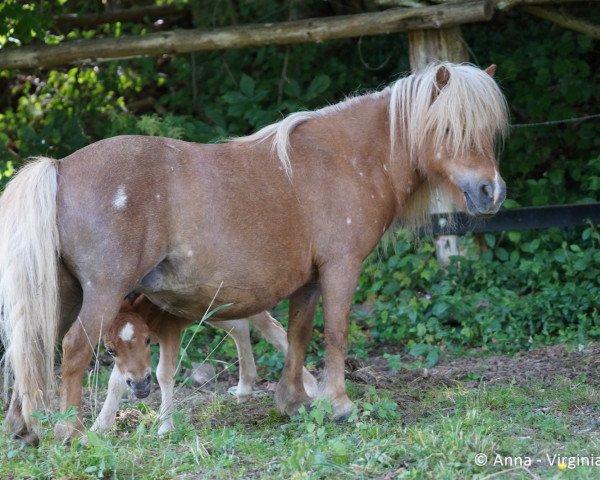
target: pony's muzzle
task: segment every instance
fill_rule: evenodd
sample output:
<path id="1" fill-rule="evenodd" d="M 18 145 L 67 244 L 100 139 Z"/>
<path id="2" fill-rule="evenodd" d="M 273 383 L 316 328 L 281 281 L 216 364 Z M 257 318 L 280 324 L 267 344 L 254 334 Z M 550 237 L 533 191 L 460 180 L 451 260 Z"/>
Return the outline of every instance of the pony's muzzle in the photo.
<path id="1" fill-rule="evenodd" d="M 151 378 L 151 374 L 148 374 L 146 377 L 140 380 L 129 378 L 125 382 L 137 398 L 146 398 L 150 393 L 152 379 Z"/>
<path id="2" fill-rule="evenodd" d="M 506 198 L 506 187 L 505 182 L 501 179 L 497 178 L 492 182 L 484 180 L 477 182 L 466 182 L 461 186 L 463 191 L 468 212 L 472 215 L 491 215 L 496 213 Z"/>

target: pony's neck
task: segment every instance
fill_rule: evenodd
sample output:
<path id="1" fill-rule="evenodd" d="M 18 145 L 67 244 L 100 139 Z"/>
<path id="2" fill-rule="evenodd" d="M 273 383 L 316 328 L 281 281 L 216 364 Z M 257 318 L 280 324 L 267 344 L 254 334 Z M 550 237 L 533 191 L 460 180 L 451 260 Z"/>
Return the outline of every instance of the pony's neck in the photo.
<path id="1" fill-rule="evenodd" d="M 409 147 L 401 142 L 396 142 L 392 155 L 390 136 L 390 90 L 386 90 L 350 100 L 333 115 L 341 117 L 339 123 L 330 118 L 330 123 L 347 128 L 346 137 L 351 138 L 352 150 L 351 157 L 365 159 L 368 163 L 376 165 L 378 172 L 371 174 L 372 180 L 376 183 L 378 188 L 385 188 L 393 198 L 394 204 L 394 218 L 401 218 L 412 217 L 416 214 L 420 215 L 421 210 L 425 209 L 424 189 L 426 182 L 425 178 L 420 174 L 416 165 L 410 158 Z M 396 130 L 397 135 L 402 133 Z"/>
<path id="2" fill-rule="evenodd" d="M 367 106 L 367 117 L 363 124 L 363 145 L 370 152 L 369 156 L 378 163 L 389 183 L 395 200 L 395 217 L 413 216 L 415 208 L 419 211 L 426 207 L 422 205 L 427 200 L 422 197 L 430 195 L 423 190 L 428 190 L 427 182 L 410 156 L 409 147 L 401 142 L 396 142 L 393 152 L 391 148 L 389 108 L 390 96 L 389 89 L 370 96 Z M 369 116 L 378 120 L 369 121 Z M 356 117 L 360 117 L 357 108 Z M 402 133 L 396 130 L 397 135 Z M 350 110 L 354 106 L 349 106 Z"/>

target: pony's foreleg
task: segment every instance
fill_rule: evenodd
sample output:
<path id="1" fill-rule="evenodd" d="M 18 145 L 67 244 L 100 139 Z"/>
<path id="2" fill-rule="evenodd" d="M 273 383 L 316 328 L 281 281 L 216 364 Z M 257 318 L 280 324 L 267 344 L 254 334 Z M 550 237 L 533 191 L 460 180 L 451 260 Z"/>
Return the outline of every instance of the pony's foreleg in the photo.
<path id="1" fill-rule="evenodd" d="M 258 328 L 266 340 L 274 346 L 279 351 L 285 355 L 288 353 L 288 344 L 286 332 L 281 324 L 266 311 L 247 318 L 248 321 Z M 318 389 L 316 380 L 312 374 L 304 367 L 302 372 L 304 387 L 306 392 L 310 398 L 316 397 Z"/>
<path id="2" fill-rule="evenodd" d="M 238 355 L 239 365 L 239 377 L 238 384 L 236 388 L 236 395 L 238 403 L 246 402 L 251 396 L 252 392 L 252 388 L 256 379 L 257 375 L 250 339 L 250 334 L 248 321 L 239 319 L 241 320 L 211 321 L 206 321 L 212 326 L 227 331 L 232 337 L 235 343 Z"/>
<path id="3" fill-rule="evenodd" d="M 154 332 L 158 338 L 160 349 L 160 355 L 156 373 L 161 392 L 161 403 L 159 417 L 160 424 L 158 432 L 158 435 L 163 435 L 173 430 L 174 426 L 172 416 L 174 406 L 173 402 L 173 398 L 178 355 L 180 343 L 181 329 L 180 325 L 166 321 L 159 324 Z"/>
<path id="4" fill-rule="evenodd" d="M 335 419 L 343 419 L 351 413 L 352 404 L 347 395 L 344 381 L 345 373 L 345 359 L 347 350 L 348 318 L 360 271 L 360 261 L 351 263 L 328 264 L 320 273 L 320 278 L 323 294 L 324 334 L 326 343 L 325 360 L 325 371 L 320 394 L 331 402 Z"/>
<path id="5" fill-rule="evenodd" d="M 61 412 L 65 412 L 71 407 L 77 407 L 77 419 L 65 418 L 58 422 L 55 427 L 55 436 L 58 441 L 67 440 L 83 431 L 80 408 L 83 379 L 95 348 L 100 338 L 104 323 L 107 323 L 117 315 L 121 301 L 121 295 L 117 294 L 110 297 L 84 294 L 83 307 L 78 317 L 65 336 L 62 343 L 63 350 L 61 396 Z"/>
<path id="6" fill-rule="evenodd" d="M 310 284 L 301 288 L 290 296 L 288 336 L 289 348 L 281 378 L 277 386 L 275 394 L 276 404 L 280 411 L 290 416 L 296 414 L 301 405 L 308 403 L 311 401 L 304 388 L 302 371 L 306 352 L 312 335 L 314 316 L 320 293 L 318 285 Z"/>
<path id="7" fill-rule="evenodd" d="M 116 366 L 114 366 L 109 381 L 107 395 L 102 408 L 91 429 L 91 431 L 107 432 L 112 426 L 122 398 L 127 389 L 126 382 Z"/>

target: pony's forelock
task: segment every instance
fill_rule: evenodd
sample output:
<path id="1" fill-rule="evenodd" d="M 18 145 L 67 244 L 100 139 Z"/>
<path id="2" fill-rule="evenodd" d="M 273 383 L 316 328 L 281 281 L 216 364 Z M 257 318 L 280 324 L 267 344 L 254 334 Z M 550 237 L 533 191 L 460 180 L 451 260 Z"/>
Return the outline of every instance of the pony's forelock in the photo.
<path id="1" fill-rule="evenodd" d="M 391 155 L 396 156 L 399 142 L 404 142 L 412 163 L 418 162 L 418 154 L 426 142 L 431 142 L 434 148 L 439 151 L 443 146 L 452 157 L 458 157 L 468 151 L 483 153 L 498 140 L 505 138 L 508 128 L 508 109 L 506 101 L 498 85 L 488 73 L 470 64 L 455 64 L 445 62 L 429 65 L 419 73 L 401 79 L 390 86 L 390 129 Z M 447 69 L 447 82 L 443 85 L 438 85 L 437 77 L 439 69 Z"/>

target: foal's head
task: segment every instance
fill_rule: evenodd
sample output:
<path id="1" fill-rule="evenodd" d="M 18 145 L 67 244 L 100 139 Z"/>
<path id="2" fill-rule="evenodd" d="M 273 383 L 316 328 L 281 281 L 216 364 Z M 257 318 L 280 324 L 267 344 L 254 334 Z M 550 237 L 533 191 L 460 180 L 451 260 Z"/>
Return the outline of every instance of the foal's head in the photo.
<path id="1" fill-rule="evenodd" d="M 413 91 L 411 104 L 400 105 L 400 109 L 407 117 L 405 134 L 410 150 L 410 157 L 422 175 L 433 185 L 447 186 L 459 204 L 463 204 L 471 215 L 487 215 L 495 213 L 500 207 L 506 197 L 506 186 L 500 175 L 494 151 L 494 143 L 506 134 L 508 123 L 508 113 L 505 99 L 493 78 L 495 65 L 482 70 L 473 66 L 444 63 L 430 66 L 421 74 L 416 77 L 415 85 L 406 87 L 404 92 Z"/>
<path id="2" fill-rule="evenodd" d="M 107 352 L 114 358 L 116 367 L 129 387 L 138 399 L 149 396 L 151 384 L 151 366 L 150 349 L 151 337 L 150 330 L 142 315 L 134 310 L 129 301 L 125 301 L 119 313 L 104 335 L 104 341 Z"/>

